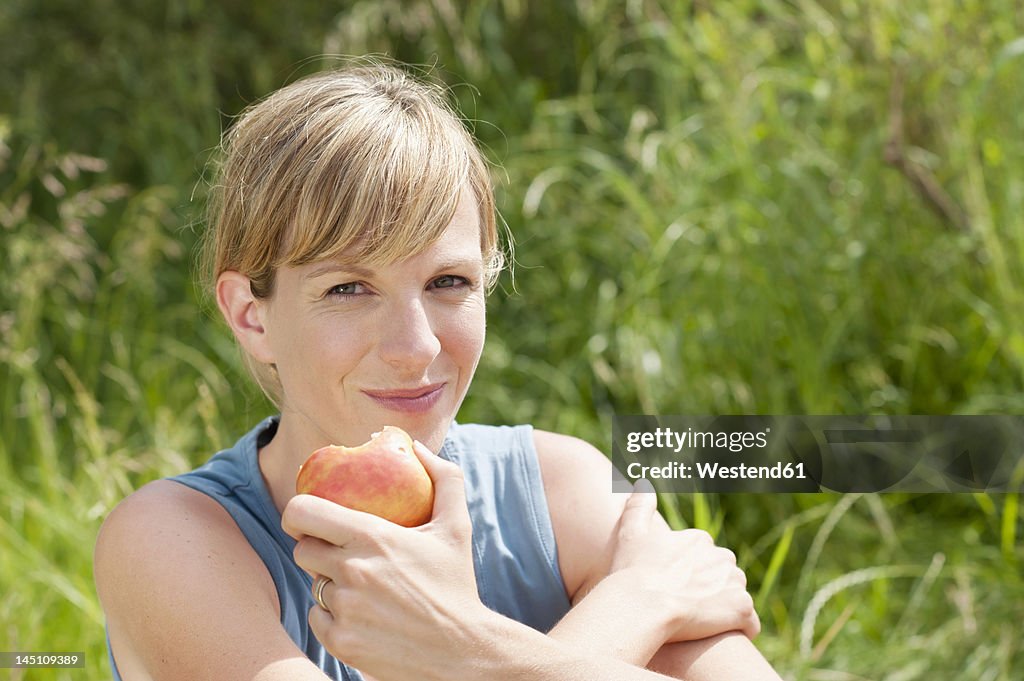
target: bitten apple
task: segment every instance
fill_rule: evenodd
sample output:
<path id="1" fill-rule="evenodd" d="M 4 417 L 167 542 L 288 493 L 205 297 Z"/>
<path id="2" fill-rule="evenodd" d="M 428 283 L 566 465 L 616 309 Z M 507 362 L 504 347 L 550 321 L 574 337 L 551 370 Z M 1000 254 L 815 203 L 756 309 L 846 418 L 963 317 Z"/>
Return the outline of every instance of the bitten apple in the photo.
<path id="1" fill-rule="evenodd" d="M 354 448 L 331 445 L 319 449 L 312 453 L 300 467 L 296 482 L 296 491 L 301 494 L 312 494 L 353 509 L 370 513 L 407 527 L 419 526 L 429 521 L 432 514 L 434 494 L 432 481 L 413 450 L 413 441 L 405 431 L 396 427 L 386 426 L 366 443 Z"/>

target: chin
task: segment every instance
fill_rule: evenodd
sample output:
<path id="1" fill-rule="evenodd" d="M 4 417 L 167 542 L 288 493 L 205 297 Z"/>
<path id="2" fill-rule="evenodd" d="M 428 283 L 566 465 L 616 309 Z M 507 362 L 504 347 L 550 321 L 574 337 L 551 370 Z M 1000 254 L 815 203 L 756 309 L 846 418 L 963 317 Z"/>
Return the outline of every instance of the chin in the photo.
<path id="1" fill-rule="evenodd" d="M 427 424 L 419 424 L 415 426 L 411 426 L 412 430 L 408 431 L 412 437 L 425 445 L 433 452 L 437 453 L 441 449 L 449 429 L 454 419 L 454 415 L 449 415 L 440 420 L 435 420 L 431 423 Z"/>
<path id="2" fill-rule="evenodd" d="M 441 449 L 453 418 L 449 417 L 442 423 L 437 423 L 429 425 L 423 424 L 416 426 L 410 426 L 407 431 L 413 439 L 422 443 L 435 454 Z"/>

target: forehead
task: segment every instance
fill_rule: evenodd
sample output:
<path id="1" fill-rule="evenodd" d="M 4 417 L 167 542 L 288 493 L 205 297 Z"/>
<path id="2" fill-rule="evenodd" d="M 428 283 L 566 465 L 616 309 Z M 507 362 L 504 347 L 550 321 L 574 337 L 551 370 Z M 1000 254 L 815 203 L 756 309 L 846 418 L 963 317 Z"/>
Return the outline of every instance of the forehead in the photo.
<path id="1" fill-rule="evenodd" d="M 477 202 L 470 192 L 463 192 L 451 219 L 438 238 L 415 249 L 386 248 L 375 251 L 369 249 L 364 238 L 336 254 L 296 268 L 303 278 L 312 278 L 331 272 L 342 270 L 367 272 L 394 264 L 416 263 L 423 262 L 436 266 L 463 264 L 483 264 L 483 253 L 481 241 L 481 222 Z M 384 250 L 392 256 L 386 257 Z"/>
<path id="2" fill-rule="evenodd" d="M 481 236 L 482 230 L 478 202 L 470 191 L 464 189 L 461 193 L 455 212 L 444 231 L 438 239 L 425 248 L 423 252 L 439 251 L 449 251 L 463 253 L 470 255 L 482 256 Z"/>

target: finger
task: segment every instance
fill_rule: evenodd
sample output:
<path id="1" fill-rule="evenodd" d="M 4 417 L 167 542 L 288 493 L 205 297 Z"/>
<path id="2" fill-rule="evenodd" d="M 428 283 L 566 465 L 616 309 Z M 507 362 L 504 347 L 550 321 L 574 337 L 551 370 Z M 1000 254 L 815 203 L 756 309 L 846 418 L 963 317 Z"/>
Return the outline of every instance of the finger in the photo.
<path id="1" fill-rule="evenodd" d="M 751 640 L 757 636 L 760 631 L 760 620 L 755 610 L 753 600 L 749 593 L 744 590 L 732 589 L 721 600 L 722 606 L 728 608 L 727 615 L 728 628 L 742 632 Z"/>
<path id="2" fill-rule="evenodd" d="M 331 629 L 334 624 L 334 617 L 332 613 L 325 610 L 318 605 L 314 605 L 309 611 L 308 616 L 308 622 L 313 633 L 317 639 L 326 645 L 329 638 Z M 325 591 L 334 585 L 329 584 L 324 587 Z"/>
<path id="3" fill-rule="evenodd" d="M 761 624 L 758 616 L 755 613 L 748 621 L 747 625 L 742 630 L 749 640 L 753 640 L 758 636 L 761 630 Z"/>
<path id="4" fill-rule="evenodd" d="M 283 512 L 281 524 L 284 531 L 297 540 L 305 536 L 317 537 L 336 546 L 342 547 L 363 538 L 375 536 L 388 531 L 392 523 L 367 513 L 351 509 L 313 495 L 299 494 L 290 499 Z"/>
<path id="5" fill-rule="evenodd" d="M 657 496 L 652 485 L 645 479 L 641 479 L 634 485 L 634 490 L 626 502 L 619 523 L 619 535 L 625 537 L 643 536 L 650 529 L 653 517 L 657 514 Z"/>
<path id="6" fill-rule="evenodd" d="M 435 494 L 432 520 L 448 516 L 454 514 L 461 520 L 463 516 L 468 517 L 464 478 L 461 468 L 457 465 L 435 454 L 419 441 L 414 441 L 414 451 L 433 481 Z"/>
<path id="7" fill-rule="evenodd" d="M 747 578 L 745 572 L 741 569 L 737 567 L 733 571 L 731 576 L 734 583 L 736 583 L 740 588 L 745 589 L 747 585 Z"/>
<path id="8" fill-rule="evenodd" d="M 753 598 L 747 590 L 741 590 L 739 598 L 739 604 L 738 608 L 741 615 L 744 616 L 745 624 L 741 629 L 746 636 L 752 640 L 761 632 L 761 622 L 756 610 Z"/>
<path id="9" fill-rule="evenodd" d="M 741 590 L 731 590 L 722 600 L 723 605 L 727 606 L 730 610 L 731 624 L 732 629 L 739 631 L 752 640 L 759 634 L 761 627 L 760 620 L 754 607 L 753 599 L 748 592 Z"/>
<path id="10" fill-rule="evenodd" d="M 341 559 L 339 554 L 338 547 L 319 538 L 311 536 L 306 536 L 298 540 L 293 551 L 293 557 L 297 565 L 315 579 L 318 575 L 324 575 L 335 581 L 340 577 L 336 572 L 336 567 Z"/>
<path id="11" fill-rule="evenodd" d="M 684 620 L 684 623 L 672 640 L 679 641 L 704 639 L 729 632 L 738 632 L 752 639 L 760 630 L 760 622 L 753 608 L 752 600 L 747 593 L 736 590 L 729 590 L 700 601 Z"/>
<path id="12" fill-rule="evenodd" d="M 681 536 L 699 545 L 710 546 L 714 546 L 714 539 L 707 531 L 695 528 L 688 528 L 683 530 L 678 531 Z"/>

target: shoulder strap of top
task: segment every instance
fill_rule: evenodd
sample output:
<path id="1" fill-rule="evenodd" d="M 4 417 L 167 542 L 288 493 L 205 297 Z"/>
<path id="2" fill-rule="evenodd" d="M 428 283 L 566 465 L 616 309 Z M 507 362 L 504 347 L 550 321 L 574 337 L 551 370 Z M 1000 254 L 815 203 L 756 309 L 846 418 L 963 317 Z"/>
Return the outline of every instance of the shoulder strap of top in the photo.
<path id="1" fill-rule="evenodd" d="M 278 593 L 282 625 L 292 640 L 329 678 L 341 681 L 359 681 L 363 678 L 358 672 L 332 657 L 308 629 L 308 613 L 313 604 L 311 589 L 311 577 L 294 563 L 293 554 L 296 541 L 281 528 L 281 517 L 274 505 L 259 468 L 258 449 L 270 441 L 276 431 L 279 416 L 267 418 L 241 438 L 232 448 L 218 452 L 204 465 L 190 472 L 169 479 L 206 494 L 218 502 L 230 515 L 263 562 L 274 582 Z"/>
<path id="2" fill-rule="evenodd" d="M 479 593 L 483 602 L 491 608 L 541 631 L 547 632 L 568 610 L 570 606 L 559 568 L 557 551 L 531 426 L 514 427 L 453 424 L 440 455 L 460 465 L 465 475 L 468 505 L 473 522 L 474 555 Z"/>

